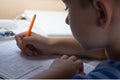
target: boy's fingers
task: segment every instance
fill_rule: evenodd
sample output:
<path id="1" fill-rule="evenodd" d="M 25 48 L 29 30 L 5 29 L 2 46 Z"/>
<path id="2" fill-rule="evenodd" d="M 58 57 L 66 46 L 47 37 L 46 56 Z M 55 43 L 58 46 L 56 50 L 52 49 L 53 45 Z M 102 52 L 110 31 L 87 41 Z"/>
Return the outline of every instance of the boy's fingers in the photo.
<path id="1" fill-rule="evenodd" d="M 21 41 L 22 43 L 22 38 L 18 36 L 15 36 L 16 41 L 18 46 L 20 46 Z"/>
<path id="2" fill-rule="evenodd" d="M 31 44 L 32 46 L 33 43 L 31 39 L 32 38 L 29 38 L 25 37 L 22 41 L 20 45 L 21 46 L 26 46 L 27 44 Z"/>
<path id="3" fill-rule="evenodd" d="M 27 49 L 28 47 L 29 49 L 32 53 L 33 56 L 37 56 L 38 54 L 37 49 L 31 45 L 27 45 Z"/>
<path id="4" fill-rule="evenodd" d="M 67 59 L 70 58 L 66 55 L 64 55 L 60 58 L 63 59 Z"/>
<path id="5" fill-rule="evenodd" d="M 32 56 L 32 53 L 27 47 L 25 51 L 24 51 L 26 55 L 31 56 Z"/>
<path id="6" fill-rule="evenodd" d="M 38 56 L 38 53 L 36 51 L 32 51 L 32 56 Z"/>
<path id="7" fill-rule="evenodd" d="M 69 60 L 76 61 L 77 59 L 77 57 L 73 56 L 72 56 L 67 59 Z"/>
<path id="8" fill-rule="evenodd" d="M 83 62 L 82 61 L 78 59 L 78 61 L 77 59 L 74 63 L 77 65 L 83 66 Z"/>
<path id="9" fill-rule="evenodd" d="M 21 44 L 23 40 L 24 36 L 25 38 L 25 33 L 19 33 L 21 34 L 17 34 L 15 37 L 16 43 L 17 41 L 17 45 L 20 49 L 21 48 Z"/>
<path id="10" fill-rule="evenodd" d="M 77 60 L 73 63 L 76 63 L 74 64 L 80 68 L 83 67 L 83 62 L 81 60 Z"/>
<path id="11" fill-rule="evenodd" d="M 75 64 L 78 68 L 78 73 L 81 74 L 82 73 L 83 74 L 84 73 L 84 69 L 83 62 L 81 60 L 77 60 L 76 62 L 75 60 Z"/>

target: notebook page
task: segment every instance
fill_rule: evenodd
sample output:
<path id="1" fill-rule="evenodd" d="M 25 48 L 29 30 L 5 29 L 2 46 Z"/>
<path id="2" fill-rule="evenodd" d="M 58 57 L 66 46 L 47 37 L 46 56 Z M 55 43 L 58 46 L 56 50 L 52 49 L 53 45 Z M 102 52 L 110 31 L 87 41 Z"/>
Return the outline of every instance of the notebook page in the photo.
<path id="1" fill-rule="evenodd" d="M 6 78 L 12 78 L 10 79 L 20 78 L 24 76 L 33 71 L 40 69 L 41 71 L 45 70 L 46 67 L 44 65 L 46 61 L 48 61 L 50 60 L 46 58 L 48 57 L 43 57 L 46 59 L 40 58 L 41 59 L 26 58 L 25 56 L 21 55 L 21 51 L 20 50 L 17 46 L 15 40 L 11 40 L 11 41 L 4 42 L 0 44 L 0 75 L 4 76 Z"/>

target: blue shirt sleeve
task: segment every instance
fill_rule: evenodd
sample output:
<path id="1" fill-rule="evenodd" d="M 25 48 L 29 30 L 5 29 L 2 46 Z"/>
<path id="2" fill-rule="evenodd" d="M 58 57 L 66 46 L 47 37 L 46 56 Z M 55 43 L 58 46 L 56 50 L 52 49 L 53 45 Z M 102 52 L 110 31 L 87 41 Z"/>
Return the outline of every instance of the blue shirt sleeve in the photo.
<path id="1" fill-rule="evenodd" d="M 73 79 L 120 79 L 120 62 L 119 61 L 107 60 L 101 63 L 92 71 L 88 74 L 86 75 L 80 75 L 78 74 L 73 77 Z"/>
<path id="2" fill-rule="evenodd" d="M 81 75 L 77 74 L 72 78 L 75 79 L 86 79 L 88 78 L 84 75 Z"/>

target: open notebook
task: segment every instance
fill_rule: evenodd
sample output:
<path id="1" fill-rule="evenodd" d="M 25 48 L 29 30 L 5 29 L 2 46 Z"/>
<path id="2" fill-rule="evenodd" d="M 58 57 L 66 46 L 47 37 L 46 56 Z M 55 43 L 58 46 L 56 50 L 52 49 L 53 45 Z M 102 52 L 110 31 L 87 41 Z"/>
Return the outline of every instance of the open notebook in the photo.
<path id="1" fill-rule="evenodd" d="M 3 78 L 14 79 L 29 78 L 36 75 L 41 72 L 49 68 L 49 67 L 53 61 L 56 57 L 56 55 L 52 56 L 54 55 L 34 57 L 30 57 L 23 55 L 18 47 L 17 48 L 16 41 L 14 39 L 12 40 L 7 41 L 3 42 L 0 42 L 0 77 Z M 84 67 L 85 73 L 89 73 L 90 71 L 94 69 L 94 66 L 84 63 L 85 69 Z"/>
<path id="2" fill-rule="evenodd" d="M 16 41 L 14 40 L 9 40 L 11 41 L 2 42 L 0 45 L 0 77 L 5 78 L 13 79 L 18 78 L 30 78 L 30 77 L 35 75 L 40 72 L 48 68 L 49 66 L 52 62 L 54 58 L 54 56 L 46 56 L 34 57 L 30 57 L 23 55 L 18 47 L 17 48 Z"/>

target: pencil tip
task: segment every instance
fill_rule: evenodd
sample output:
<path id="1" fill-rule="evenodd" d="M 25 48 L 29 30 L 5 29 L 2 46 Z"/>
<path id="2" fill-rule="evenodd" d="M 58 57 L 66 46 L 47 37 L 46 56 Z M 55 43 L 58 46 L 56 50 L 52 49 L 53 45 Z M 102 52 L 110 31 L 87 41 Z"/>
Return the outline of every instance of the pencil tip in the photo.
<path id="1" fill-rule="evenodd" d="M 36 14 L 35 13 L 34 18 L 36 18 Z"/>

